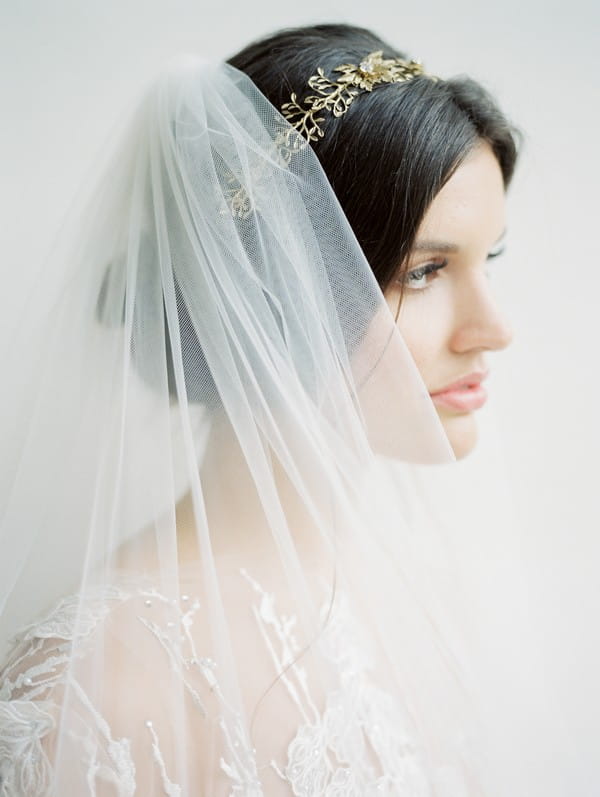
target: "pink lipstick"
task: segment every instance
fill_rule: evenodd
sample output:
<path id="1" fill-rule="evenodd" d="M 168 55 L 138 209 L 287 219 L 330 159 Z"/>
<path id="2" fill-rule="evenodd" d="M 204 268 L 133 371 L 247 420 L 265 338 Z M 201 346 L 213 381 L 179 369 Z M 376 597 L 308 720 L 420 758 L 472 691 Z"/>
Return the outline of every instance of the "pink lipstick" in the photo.
<path id="1" fill-rule="evenodd" d="M 438 391 L 431 393 L 431 398 L 438 407 L 443 407 L 460 412 L 470 412 L 481 408 L 487 400 L 487 392 L 481 383 L 486 377 L 486 373 L 477 372 L 468 375 Z"/>

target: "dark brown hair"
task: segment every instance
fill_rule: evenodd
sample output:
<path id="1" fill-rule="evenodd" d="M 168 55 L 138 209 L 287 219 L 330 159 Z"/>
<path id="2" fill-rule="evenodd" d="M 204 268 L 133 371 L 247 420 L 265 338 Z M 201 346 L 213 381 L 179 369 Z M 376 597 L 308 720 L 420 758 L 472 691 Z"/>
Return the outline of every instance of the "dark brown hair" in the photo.
<path id="1" fill-rule="evenodd" d="M 408 260 L 419 225 L 432 200 L 470 152 L 482 139 L 489 143 L 498 160 L 506 187 L 510 182 L 517 158 L 516 133 L 485 89 L 471 79 L 434 80 L 422 75 L 400 84 L 380 84 L 371 92 L 362 92 L 341 118 L 324 112 L 324 137 L 312 145 L 383 292 Z M 367 30 L 351 26 L 329 24 L 285 30 L 251 44 L 229 59 L 230 64 L 246 74 L 273 105 L 280 110 L 294 92 L 300 101 L 312 91 L 307 82 L 320 66 L 332 78 L 336 67 L 345 63 L 358 63 L 368 54 L 381 49 L 385 58 L 407 57 Z M 185 304 L 175 285 L 186 391 L 189 399 L 219 408 L 220 399 Z M 169 393 L 175 398 L 176 393 L 168 322 L 165 317 Z M 98 318 L 102 318 L 106 287 L 103 283 L 98 302 Z M 148 241 L 143 255 L 149 259 L 156 256 Z M 153 378 L 138 361 L 141 374 L 151 383 Z"/>
<path id="2" fill-rule="evenodd" d="M 497 158 L 507 188 L 513 174 L 517 156 L 517 132 L 507 120 L 489 93 L 478 83 L 466 77 L 435 81 L 420 75 L 404 83 L 379 85 L 371 92 L 363 92 L 341 118 L 324 112 L 324 137 L 312 145 L 318 157 L 382 290 L 386 289 L 411 251 L 419 225 L 431 201 L 474 147 L 482 140 L 488 142 Z M 384 58 L 408 57 L 368 30 L 341 24 L 324 24 L 281 31 L 249 45 L 228 60 L 231 65 L 246 73 L 272 104 L 280 109 L 294 91 L 300 100 L 312 92 L 306 82 L 321 66 L 326 75 L 334 76 L 334 67 L 347 63 L 358 63 L 371 52 L 382 50 Z"/>

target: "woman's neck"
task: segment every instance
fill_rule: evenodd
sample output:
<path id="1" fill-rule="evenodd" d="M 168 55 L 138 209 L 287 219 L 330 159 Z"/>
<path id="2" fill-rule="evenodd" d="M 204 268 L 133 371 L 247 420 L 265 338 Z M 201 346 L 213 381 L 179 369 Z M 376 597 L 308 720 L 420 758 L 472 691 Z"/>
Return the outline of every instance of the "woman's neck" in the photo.
<path id="1" fill-rule="evenodd" d="M 278 547 L 290 539 L 297 554 L 305 561 L 315 562 L 327 557 L 328 544 L 324 539 L 320 529 L 327 533 L 331 530 L 330 495 L 322 495 L 314 509 L 321 515 L 318 521 L 296 488 L 279 460 L 259 438 L 245 441 L 245 450 L 228 422 L 217 416 L 213 423 L 198 480 L 177 505 L 176 517 L 179 557 L 183 562 L 200 560 L 204 527 L 210 529 L 208 537 L 204 533 L 204 545 L 209 538 L 211 551 L 215 557 L 254 560 L 262 560 L 278 553 Z M 311 499 L 316 497 L 311 489 Z"/>

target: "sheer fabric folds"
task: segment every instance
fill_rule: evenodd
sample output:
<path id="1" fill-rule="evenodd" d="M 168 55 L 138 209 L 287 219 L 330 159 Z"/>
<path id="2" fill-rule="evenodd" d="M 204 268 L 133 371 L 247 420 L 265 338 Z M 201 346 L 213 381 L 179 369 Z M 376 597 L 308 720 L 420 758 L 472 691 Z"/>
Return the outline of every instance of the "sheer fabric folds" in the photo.
<path id="1" fill-rule="evenodd" d="M 0 573 L 2 664 L 0 679 L 0 795 L 99 795 L 388 795 L 460 797 L 486 793 L 464 639 L 468 631 L 457 612 L 459 590 L 437 531 L 426 521 L 411 474 L 414 464 L 448 462 L 453 458 L 429 396 L 315 155 L 242 74 L 188 57 L 177 62 L 150 87 L 108 160 L 102 179 L 73 224 L 74 233 L 46 267 L 4 357 L 10 379 L 0 395 L 5 455 L 1 479 Z"/>

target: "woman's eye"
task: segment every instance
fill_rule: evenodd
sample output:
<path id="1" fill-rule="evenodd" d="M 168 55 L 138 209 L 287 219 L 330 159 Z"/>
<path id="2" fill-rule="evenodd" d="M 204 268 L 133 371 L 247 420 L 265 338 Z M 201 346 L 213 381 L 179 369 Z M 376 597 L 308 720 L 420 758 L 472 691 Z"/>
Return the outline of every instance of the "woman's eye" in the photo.
<path id="1" fill-rule="evenodd" d="M 487 257 L 485 265 L 485 270 L 486 276 L 491 278 L 492 274 L 490 267 L 495 259 L 500 257 L 504 254 L 505 250 L 504 242 L 502 240 L 494 249 L 490 251 Z"/>
<path id="2" fill-rule="evenodd" d="M 506 240 L 504 236 L 496 242 L 493 247 L 489 252 L 487 258 L 489 260 L 499 257 L 504 254 L 506 247 Z"/>
<path id="3" fill-rule="evenodd" d="M 402 283 L 411 290 L 422 290 L 428 287 L 430 283 L 435 277 L 435 273 L 447 266 L 447 260 L 437 263 L 429 263 L 407 272 L 402 279 Z"/>

